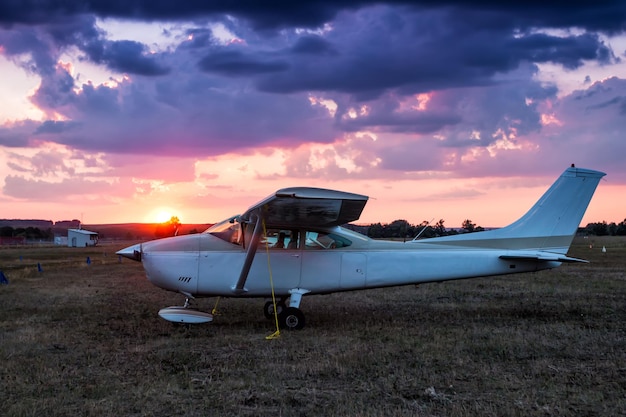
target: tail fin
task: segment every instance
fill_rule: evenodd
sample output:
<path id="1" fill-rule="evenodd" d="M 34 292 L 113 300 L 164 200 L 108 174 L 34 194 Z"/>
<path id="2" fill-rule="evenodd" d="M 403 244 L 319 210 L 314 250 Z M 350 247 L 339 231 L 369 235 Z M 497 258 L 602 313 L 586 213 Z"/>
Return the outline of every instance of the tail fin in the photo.
<path id="1" fill-rule="evenodd" d="M 542 250 L 560 254 L 566 254 L 579 225 L 601 178 L 606 174 L 602 172 L 586 169 L 572 167 L 566 170 L 526 214 L 512 224 L 501 229 L 432 239 L 428 242 L 451 244 L 463 246 L 489 248 Z"/>

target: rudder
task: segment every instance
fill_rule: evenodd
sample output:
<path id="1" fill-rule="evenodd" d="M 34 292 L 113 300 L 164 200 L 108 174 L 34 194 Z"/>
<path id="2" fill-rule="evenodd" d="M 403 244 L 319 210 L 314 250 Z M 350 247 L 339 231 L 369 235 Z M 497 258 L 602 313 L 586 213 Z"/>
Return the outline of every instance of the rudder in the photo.
<path id="1" fill-rule="evenodd" d="M 505 227 L 495 230 L 429 239 L 428 243 L 452 244 L 458 246 L 516 250 L 523 249 L 547 251 L 560 254 L 566 254 L 574 236 L 600 180 L 606 173 L 572 166 L 564 171 L 561 175 L 543 195 L 520 219 Z"/>

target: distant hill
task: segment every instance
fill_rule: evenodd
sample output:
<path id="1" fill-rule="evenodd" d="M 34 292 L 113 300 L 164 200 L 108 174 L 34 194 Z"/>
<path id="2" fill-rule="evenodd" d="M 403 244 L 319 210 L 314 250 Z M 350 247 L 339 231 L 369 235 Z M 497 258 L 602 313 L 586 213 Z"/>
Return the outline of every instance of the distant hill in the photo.
<path id="1" fill-rule="evenodd" d="M 155 239 L 157 230 L 160 224 L 156 223 L 125 223 L 121 224 L 84 224 L 80 227 L 86 230 L 98 232 L 100 239 L 115 239 L 138 240 L 148 240 Z M 179 229 L 178 235 L 184 235 L 193 232 L 201 233 L 213 224 L 182 224 Z"/>
<path id="2" fill-rule="evenodd" d="M 0 219 L 0 227 L 11 227 L 15 229 L 18 228 L 26 228 L 30 227 L 37 228 L 45 230 L 54 226 L 54 222 L 49 220 L 33 219 Z"/>
<path id="3" fill-rule="evenodd" d="M 76 228 L 82 228 L 91 231 L 97 232 L 101 238 L 149 240 L 157 237 L 157 229 L 163 224 L 155 223 L 132 223 L 110 224 L 81 224 L 79 220 L 65 220 L 54 222 L 50 220 L 36 219 L 0 219 L 0 227 L 9 227 L 16 229 L 36 228 L 42 231 L 46 231 L 50 230 L 55 236 L 67 236 L 67 229 Z M 203 232 L 213 224 L 182 224 L 179 229 L 178 235 L 188 234 L 192 232 Z"/>

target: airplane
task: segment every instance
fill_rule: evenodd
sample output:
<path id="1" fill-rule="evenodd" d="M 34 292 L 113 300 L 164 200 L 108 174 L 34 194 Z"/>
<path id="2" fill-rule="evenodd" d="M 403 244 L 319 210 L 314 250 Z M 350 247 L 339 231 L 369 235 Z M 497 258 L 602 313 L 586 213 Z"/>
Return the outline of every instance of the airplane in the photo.
<path id="1" fill-rule="evenodd" d="M 280 329 L 302 329 L 305 325 L 305 316 L 300 307 L 303 296 L 358 290 L 538 271 L 557 267 L 564 263 L 588 261 L 567 256 L 568 249 L 599 182 L 605 173 L 571 165 L 554 183 L 526 214 L 508 226 L 498 229 L 401 242 L 372 239 L 341 226 L 359 219 L 369 197 L 363 195 L 321 188 L 297 187 L 280 189 L 241 214 L 217 223 L 202 233 L 160 239 L 133 245 L 116 252 L 120 256 L 142 262 L 149 281 L 158 287 L 180 293 L 186 297 L 184 305 L 165 308 L 159 311 L 159 316 L 169 321 L 181 323 L 205 323 L 213 320 L 213 314 L 190 308 L 190 300 L 201 297 L 228 297 L 265 298 L 264 313 L 267 318 L 275 317 Z"/>

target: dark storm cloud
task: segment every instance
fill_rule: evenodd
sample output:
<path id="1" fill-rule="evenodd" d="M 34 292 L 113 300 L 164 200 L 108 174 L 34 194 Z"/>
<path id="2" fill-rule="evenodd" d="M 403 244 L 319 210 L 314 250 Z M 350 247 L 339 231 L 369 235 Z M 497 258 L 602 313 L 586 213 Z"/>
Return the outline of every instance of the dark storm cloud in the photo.
<path id="1" fill-rule="evenodd" d="M 155 59 L 148 56 L 148 52 L 146 46 L 138 42 L 126 40 L 121 41 L 92 42 L 83 49 L 93 63 L 103 63 L 116 72 L 151 76 L 168 74 L 169 69 L 158 64 Z"/>
<path id="2" fill-rule="evenodd" d="M 308 27 L 317 25 L 332 19 L 339 10 L 368 3 L 368 1 L 301 1 L 297 2 L 285 1 L 261 2 L 254 0 L 226 1 L 187 1 L 183 2 L 136 0 L 117 0 L 107 1 L 97 0 L 77 2 L 62 0 L 25 0 L 17 2 L 0 2 L 0 22 L 36 24 L 77 14 L 94 14 L 99 16 L 148 20 L 167 20 L 196 19 L 203 16 L 229 14 L 249 19 L 256 28 L 272 28 L 295 25 Z"/>
<path id="3" fill-rule="evenodd" d="M 547 34 L 532 34 L 511 42 L 511 48 L 517 52 L 523 57 L 533 62 L 547 62 L 549 61 L 561 64 L 566 68 L 570 69 L 574 69 L 582 65 L 584 60 L 596 60 L 602 64 L 609 63 L 613 55 L 609 48 L 604 45 L 597 35 L 591 34 L 586 34 L 578 36 L 572 36 L 564 38 L 546 35 Z"/>
<path id="4" fill-rule="evenodd" d="M 299 38 L 295 43 L 292 48 L 292 52 L 298 54 L 329 55 L 327 54 L 334 55 L 337 53 L 331 43 L 327 41 L 320 36 L 305 35 Z"/>
<path id="5" fill-rule="evenodd" d="M 482 1 L 472 8 L 461 2 L 390 2 L 401 7 L 381 6 L 374 2 L 340 2 L 320 1 L 259 3 L 254 1 L 173 3 L 140 1 L 118 2 L 85 1 L 80 3 L 46 0 L 31 4 L 27 1 L 0 5 L 0 13 L 4 22 L 40 23 L 35 35 L 18 25 L 15 30 L 23 32 L 22 40 L 6 47 L 8 55 L 31 51 L 35 68 L 41 73 L 53 65 L 61 47 L 77 46 L 91 62 L 108 66 L 112 71 L 150 76 L 167 74 L 172 68 L 162 62 L 161 54 L 149 55 L 145 45 L 131 40 L 108 41 L 95 24 L 95 16 L 128 18 L 137 20 L 198 18 L 206 15 L 222 20 L 224 12 L 250 21 L 254 27 L 294 27 L 299 25 L 315 27 L 334 19 L 334 30 L 324 36 L 301 34 L 274 51 L 215 49 L 202 55 L 197 64 L 203 71 L 234 77 L 251 77 L 262 91 L 280 93 L 329 90 L 352 93 L 362 100 L 374 98 L 388 88 L 398 88 L 408 94 L 442 88 L 488 84 L 495 73 L 515 69 L 522 60 L 558 63 L 569 69 L 578 67 L 586 60 L 610 61 L 614 53 L 593 34 L 572 35 L 560 37 L 527 32 L 528 27 L 559 27 L 574 24 L 581 28 L 586 28 L 581 9 L 588 12 L 590 27 L 595 27 L 602 21 L 599 16 L 609 17 L 606 30 L 616 30 L 626 23 L 626 12 L 619 21 L 620 2 L 598 6 L 579 4 L 574 8 L 533 1 L 523 8 Z M 210 35 L 198 33 L 192 44 L 198 47 L 214 42 Z M 340 14 L 341 10 L 355 11 L 358 20 L 350 13 Z M 277 43 L 276 38 L 267 37 L 267 43 Z M 365 9 L 357 9 L 365 5 L 373 5 Z"/>
<path id="6" fill-rule="evenodd" d="M 376 0 L 317 0 L 260 2 L 256 0 L 222 1 L 190 1 L 182 2 L 139 0 L 88 0 L 82 1 L 52 0 L 24 0 L 0 3 L 0 23 L 23 23 L 32 24 L 46 22 L 80 14 L 92 14 L 104 17 L 150 20 L 165 20 L 196 19 L 203 16 L 227 14 L 247 19 L 257 28 L 316 27 L 335 18 L 340 11 L 357 9 L 363 6 L 381 4 Z M 496 19 L 490 22 L 522 29 L 533 27 L 576 27 L 613 32 L 624 30 L 626 19 L 626 4 L 622 0 L 598 1 L 578 1 L 572 2 L 531 0 L 522 2 L 506 2 L 491 0 L 476 0 L 469 2 L 458 0 L 415 0 L 397 0 L 386 3 L 412 8 L 455 10 L 468 19 L 475 19 L 474 11 L 479 10 L 487 12 Z"/>
<path id="7" fill-rule="evenodd" d="M 52 21 L 36 26 L 15 25 L 0 31 L 0 42 L 6 55 L 20 60 L 20 64 L 31 72 L 46 76 L 54 73 L 59 56 L 65 51 L 75 47 L 84 53 L 83 58 L 97 64 L 105 65 L 115 72 L 153 76 L 166 74 L 169 70 L 158 62 L 159 56 L 150 54 L 146 46 L 138 42 L 128 40 L 114 41 L 106 40 L 106 34 L 96 26 L 95 16 L 81 15 L 69 17 L 62 22 Z"/>
<path id="8" fill-rule="evenodd" d="M 42 75 L 53 73 L 56 62 L 56 49 L 46 34 L 41 31 L 27 27 L 20 26 L 4 30 L 0 29 L 0 44 L 2 47 L 3 54 L 10 58 L 14 58 L 20 66 L 30 73 L 34 73 Z"/>
<path id="9" fill-rule="evenodd" d="M 34 134 L 49 134 L 47 133 L 57 134 L 65 132 L 74 128 L 78 127 L 78 123 L 73 122 L 69 122 L 48 120 L 43 122 L 35 131 Z"/>
<path id="10" fill-rule="evenodd" d="M 259 75 L 257 85 L 261 90 L 278 93 L 305 91 L 335 91 L 355 94 L 360 99 L 376 98 L 386 89 L 396 89 L 404 95 L 447 88 L 490 85 L 495 74 L 509 72 L 525 62 L 553 62 L 571 70 L 581 66 L 584 60 L 595 60 L 601 63 L 610 63 L 613 52 L 594 34 L 559 36 L 537 33 L 521 34 L 499 28 L 489 29 L 483 27 L 467 28 L 467 22 L 459 22 L 457 15 L 440 12 L 414 12 L 381 6 L 356 12 L 358 25 L 349 22 L 355 19 L 351 16 L 338 17 L 334 30 L 325 35 L 323 51 L 334 51 L 333 55 L 322 59 L 317 55 L 293 53 L 302 49 L 302 41 L 311 43 L 309 38 L 296 39 L 292 48 L 283 50 L 283 57 L 292 64 L 280 77 Z"/>
<path id="11" fill-rule="evenodd" d="M 288 69 L 288 64 L 284 61 L 253 57 L 237 51 L 215 51 L 200 60 L 199 67 L 204 71 L 236 77 L 281 72 Z"/>

